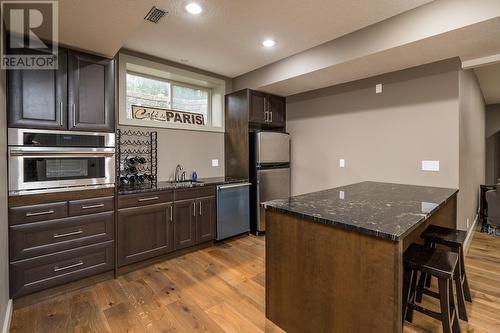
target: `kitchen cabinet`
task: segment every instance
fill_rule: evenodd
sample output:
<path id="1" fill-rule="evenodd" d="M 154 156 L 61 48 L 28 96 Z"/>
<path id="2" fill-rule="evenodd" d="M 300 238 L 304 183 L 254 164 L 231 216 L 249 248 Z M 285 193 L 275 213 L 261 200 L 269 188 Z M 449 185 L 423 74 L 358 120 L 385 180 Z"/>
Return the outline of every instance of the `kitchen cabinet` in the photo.
<path id="1" fill-rule="evenodd" d="M 70 110 L 68 117 L 69 125 L 69 130 L 114 132 L 114 59 L 108 59 L 73 51 L 69 51 L 68 56 L 68 103 Z"/>
<path id="2" fill-rule="evenodd" d="M 262 92 L 250 90 L 249 93 L 249 117 L 248 121 L 251 123 L 274 127 L 281 126 L 285 127 L 285 98 L 279 96 L 268 94 Z"/>
<path id="3" fill-rule="evenodd" d="M 105 191 L 101 193 L 105 196 L 92 195 L 98 191 L 81 191 L 18 197 L 14 200 L 9 200 L 9 221 L 10 295 L 14 298 L 100 273 L 113 270 L 115 262 L 115 216 L 113 191 Z"/>
<path id="4" fill-rule="evenodd" d="M 115 88 L 115 61 L 79 52 L 59 48 L 57 70 L 14 70 L 8 71 L 8 98 L 9 102 L 8 115 L 8 126 L 15 128 L 28 128 L 39 129 L 114 132 L 115 128 L 114 110 Z"/>
<path id="5" fill-rule="evenodd" d="M 58 58 L 58 70 L 8 70 L 8 127 L 31 128 L 35 128 L 57 130 L 67 129 L 67 50 L 60 48 Z"/>
<path id="6" fill-rule="evenodd" d="M 249 155 L 252 148 L 248 138 L 251 131 L 266 130 L 285 132 L 286 128 L 286 99 L 283 97 L 253 90 L 248 89 L 244 89 L 225 95 L 225 133 L 224 140 L 225 162 L 225 172 L 227 177 L 246 179 L 250 178 L 249 161 Z"/>
<path id="7" fill-rule="evenodd" d="M 201 243 L 215 239 L 216 204 L 215 197 L 208 197 L 206 198 L 201 198 L 197 200 L 198 212 L 196 219 L 196 239 L 197 243 Z"/>
<path id="8" fill-rule="evenodd" d="M 118 234 L 117 251 L 118 267 L 147 259 L 170 252 L 174 249 L 173 228 L 173 207 L 172 203 L 160 203 L 141 207 L 126 208 L 118 210 Z"/>
<path id="9" fill-rule="evenodd" d="M 185 200 L 183 201 L 179 201 L 174 203 L 174 219 L 175 223 L 174 230 L 174 246 L 176 250 L 192 246 L 196 244 L 196 200 Z"/>

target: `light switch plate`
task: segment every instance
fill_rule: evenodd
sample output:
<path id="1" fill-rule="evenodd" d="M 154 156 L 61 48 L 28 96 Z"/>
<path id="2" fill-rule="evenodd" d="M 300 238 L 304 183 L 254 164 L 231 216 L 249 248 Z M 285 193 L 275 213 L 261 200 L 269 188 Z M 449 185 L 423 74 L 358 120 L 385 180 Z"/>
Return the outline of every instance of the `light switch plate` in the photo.
<path id="1" fill-rule="evenodd" d="M 341 168 L 345 168 L 345 159 L 340 159 L 339 162 L 339 167 Z"/>
<path id="2" fill-rule="evenodd" d="M 376 84 L 376 92 L 377 94 L 382 93 L 383 89 L 383 88 L 382 84 Z"/>
<path id="3" fill-rule="evenodd" d="M 439 171 L 440 169 L 440 161 L 424 160 L 422 160 L 422 168 L 421 166 L 422 171 Z"/>
<path id="4" fill-rule="evenodd" d="M 340 192 L 339 190 L 339 199 L 344 200 L 345 198 L 345 192 L 341 190 Z"/>
<path id="5" fill-rule="evenodd" d="M 212 159 L 212 167 L 218 167 L 219 165 L 219 160 L 217 159 Z"/>

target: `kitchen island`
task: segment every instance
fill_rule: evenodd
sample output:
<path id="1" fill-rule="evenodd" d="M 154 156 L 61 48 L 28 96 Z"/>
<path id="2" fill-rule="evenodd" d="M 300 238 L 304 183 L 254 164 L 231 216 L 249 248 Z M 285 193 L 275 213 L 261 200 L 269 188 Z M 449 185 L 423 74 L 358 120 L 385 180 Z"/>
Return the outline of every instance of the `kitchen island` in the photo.
<path id="1" fill-rule="evenodd" d="M 421 242 L 420 234 L 430 224 L 456 228 L 457 200 L 457 189 L 440 188 L 372 182 L 364 182 L 264 203 L 266 210 L 266 317 L 289 333 L 298 332 L 402 332 L 402 308 L 403 252 L 413 242 Z"/>

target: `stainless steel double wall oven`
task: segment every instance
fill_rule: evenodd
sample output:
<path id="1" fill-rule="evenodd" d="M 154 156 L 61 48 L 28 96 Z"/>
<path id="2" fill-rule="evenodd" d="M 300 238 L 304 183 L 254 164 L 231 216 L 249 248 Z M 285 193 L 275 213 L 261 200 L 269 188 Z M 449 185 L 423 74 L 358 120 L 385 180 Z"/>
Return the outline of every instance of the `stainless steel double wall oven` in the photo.
<path id="1" fill-rule="evenodd" d="M 89 188 L 98 188 L 113 187 L 115 182 L 115 133 L 100 133 L 69 131 L 57 131 L 8 128 L 8 137 L 9 181 L 9 195 L 16 195 L 42 193 Z"/>

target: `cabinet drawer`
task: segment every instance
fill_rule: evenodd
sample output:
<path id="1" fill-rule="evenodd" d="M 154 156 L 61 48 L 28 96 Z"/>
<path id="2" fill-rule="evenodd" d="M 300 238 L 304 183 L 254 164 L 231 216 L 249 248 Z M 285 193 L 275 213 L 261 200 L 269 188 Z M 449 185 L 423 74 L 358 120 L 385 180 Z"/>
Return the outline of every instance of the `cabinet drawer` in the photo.
<path id="1" fill-rule="evenodd" d="M 113 241 L 110 241 L 102 243 L 78 248 L 25 260 L 10 263 L 10 273 L 11 297 L 14 298 L 37 291 L 52 287 L 113 269 L 114 265 L 114 250 Z"/>
<path id="2" fill-rule="evenodd" d="M 9 208 L 9 224 L 12 225 L 27 223 L 60 218 L 67 217 L 68 213 L 67 202 L 66 201 L 62 202 L 59 202 L 26 206 L 15 207 Z"/>
<path id="3" fill-rule="evenodd" d="M 69 201 L 68 206 L 70 216 L 75 216 L 101 212 L 110 211 L 114 210 L 114 197 L 105 197 L 79 200 Z"/>
<path id="4" fill-rule="evenodd" d="M 126 195 L 122 195 L 118 197 L 118 208 L 122 208 L 142 206 L 166 202 L 170 202 L 174 200 L 174 196 L 173 191 L 161 191 L 157 192 L 153 192 L 133 194 Z"/>
<path id="5" fill-rule="evenodd" d="M 10 259 L 13 261 L 56 252 L 87 245 L 112 240 L 114 239 L 114 212 L 105 212 L 85 216 L 73 217 L 34 223 L 10 226 L 9 236 L 10 240 Z"/>
<path id="6" fill-rule="evenodd" d="M 180 189 L 175 191 L 175 199 L 176 201 L 181 200 L 185 200 L 198 198 L 203 197 L 215 196 L 215 187 L 213 186 L 205 186 L 201 187 L 183 189 Z"/>

